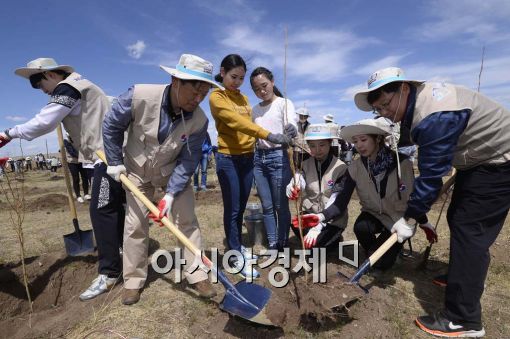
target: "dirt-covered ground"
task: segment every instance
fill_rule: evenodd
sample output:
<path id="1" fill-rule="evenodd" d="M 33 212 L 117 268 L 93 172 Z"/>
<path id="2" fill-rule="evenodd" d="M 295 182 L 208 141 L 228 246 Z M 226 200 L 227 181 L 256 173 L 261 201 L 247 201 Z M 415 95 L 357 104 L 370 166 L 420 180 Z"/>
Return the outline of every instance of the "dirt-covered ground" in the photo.
<path id="1" fill-rule="evenodd" d="M 92 301 L 80 302 L 77 297 L 90 283 L 97 274 L 96 254 L 83 257 L 67 257 L 63 248 L 63 235 L 73 231 L 67 203 L 64 181 L 60 178 L 53 178 L 46 172 L 29 172 L 24 181 L 26 205 L 25 210 L 24 231 L 29 280 L 34 312 L 30 315 L 22 281 L 17 238 L 9 220 L 9 206 L 4 195 L 0 195 L 0 322 L 0 338 L 166 338 L 185 337 L 214 338 L 237 337 L 243 338 L 312 337 L 379 338 L 428 338 L 414 324 L 414 317 L 441 308 L 444 289 L 431 283 L 431 277 L 446 271 L 448 259 L 448 230 L 443 216 L 438 227 L 440 242 L 434 246 L 427 270 L 416 270 L 427 243 L 420 230 L 413 240 L 413 257 L 403 257 L 390 273 L 376 279 L 369 276 L 362 277 L 361 284 L 370 290 L 366 295 L 361 289 L 345 285 L 340 271 L 348 276 L 352 275 L 354 268 L 338 259 L 338 252 L 329 252 L 326 258 L 326 283 L 311 283 L 311 271 L 306 282 L 303 272 L 290 272 L 289 283 L 283 288 L 272 287 L 268 280 L 268 272 L 277 264 L 261 270 L 262 276 L 255 283 L 271 289 L 273 295 L 266 309 L 268 316 L 277 326 L 271 327 L 255 324 L 221 311 L 219 307 L 224 295 L 222 284 L 214 284 L 219 296 L 209 301 L 198 298 L 186 283 L 175 283 L 174 271 L 163 276 L 150 269 L 148 281 L 138 304 L 128 307 L 120 304 L 121 285 Z M 510 221 L 507 220 L 502 232 L 491 249 L 492 261 L 482 300 L 484 323 L 488 338 L 510 338 L 510 264 L 505 256 L 510 250 Z M 218 248 L 221 256 L 224 249 L 221 194 L 214 173 L 210 171 L 208 191 L 196 193 L 196 209 L 203 233 L 205 249 Z M 152 226 L 151 231 L 150 254 L 159 249 L 173 251 L 176 245 L 175 238 L 163 228 Z M 88 203 L 76 204 L 81 228 L 89 230 Z M 351 226 L 359 211 L 359 205 L 355 199 L 349 205 Z M 429 215 L 429 219 L 435 223 L 441 206 L 439 201 Z M 350 228 L 345 233 L 345 240 L 355 239 Z M 294 249 L 300 247 L 295 237 L 290 242 Z M 237 276 L 226 274 L 233 283 L 240 280 Z M 291 260 L 291 268 L 299 261 L 294 255 Z M 255 252 L 261 251 L 264 247 L 255 245 Z M 250 201 L 257 201 L 257 197 L 252 196 Z"/>

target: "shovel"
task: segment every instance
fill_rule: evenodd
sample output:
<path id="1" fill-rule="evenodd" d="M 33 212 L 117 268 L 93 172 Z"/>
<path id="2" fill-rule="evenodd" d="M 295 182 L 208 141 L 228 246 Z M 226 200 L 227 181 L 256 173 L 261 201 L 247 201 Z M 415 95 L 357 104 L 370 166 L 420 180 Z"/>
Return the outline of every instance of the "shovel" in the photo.
<path id="1" fill-rule="evenodd" d="M 271 297 L 272 291 L 257 284 L 250 284 L 244 281 L 239 282 L 235 285 L 231 283 L 222 271 L 216 269 L 210 259 L 201 252 L 167 217 L 163 217 L 161 221 L 168 229 L 171 233 L 175 235 L 182 244 L 197 256 L 201 257 L 203 262 L 213 273 L 218 275 L 218 280 L 222 283 L 226 290 L 224 298 L 219 307 L 229 313 L 253 322 L 265 325 L 272 325 L 271 321 L 266 317 L 265 309 Z M 159 215 L 160 211 L 124 174 L 120 174 L 120 179 L 124 186 L 128 189 L 155 215 Z M 107 163 L 105 155 L 102 151 L 96 151 L 96 153 L 103 162 Z"/>
<path id="2" fill-rule="evenodd" d="M 72 221 L 74 228 L 74 232 L 63 236 L 66 252 L 69 256 L 77 256 L 93 252 L 95 249 L 93 239 L 93 234 L 92 230 L 82 231 L 79 227 L 75 203 L 71 187 L 71 182 L 69 174 L 65 148 L 63 139 L 63 135 L 60 123 L 57 127 L 57 131 L 60 148 L 60 151 L 62 159 L 62 165 L 65 178 Z"/>
<path id="3" fill-rule="evenodd" d="M 398 238 L 397 233 L 393 233 L 390 238 L 389 238 L 368 258 L 362 264 L 351 278 L 346 277 L 343 273 L 339 272 L 338 273 L 349 279 L 347 283 L 355 285 L 361 288 L 366 294 L 369 290 L 359 284 L 360 279 L 393 245 L 397 242 Z"/>

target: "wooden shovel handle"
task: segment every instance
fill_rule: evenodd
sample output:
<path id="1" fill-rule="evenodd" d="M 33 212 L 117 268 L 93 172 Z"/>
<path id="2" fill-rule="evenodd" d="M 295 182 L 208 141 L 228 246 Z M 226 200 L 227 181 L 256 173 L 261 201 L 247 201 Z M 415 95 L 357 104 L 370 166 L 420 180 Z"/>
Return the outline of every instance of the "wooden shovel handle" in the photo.
<path id="1" fill-rule="evenodd" d="M 202 256 L 205 264 L 209 267 L 212 265 L 211 261 L 206 257 L 202 255 L 201 250 L 196 247 L 166 216 L 160 220 L 169 230 L 173 234 L 177 237 L 180 242 L 187 248 L 197 256 Z M 140 200 L 149 210 L 151 212 L 156 216 L 160 214 L 159 210 L 138 188 L 130 181 L 126 175 L 120 174 L 120 179 L 124 186 L 126 188 L 134 194 L 136 198 Z M 96 153 L 101 160 L 107 165 L 107 161 L 104 152 L 100 150 L 96 151 Z"/>
<path id="2" fill-rule="evenodd" d="M 398 240 L 398 238 L 397 233 L 393 233 L 390 238 L 387 239 L 373 254 L 369 257 L 370 265 L 373 266 Z"/>
<path id="3" fill-rule="evenodd" d="M 69 204 L 72 218 L 77 220 L 77 213 L 71 185 L 71 181 L 69 173 L 69 168 L 66 155 L 66 151 L 65 149 L 62 128 L 60 122 L 57 127 L 57 132 L 60 149 L 60 152 L 62 160 L 62 166 L 64 174 L 68 197 Z"/>

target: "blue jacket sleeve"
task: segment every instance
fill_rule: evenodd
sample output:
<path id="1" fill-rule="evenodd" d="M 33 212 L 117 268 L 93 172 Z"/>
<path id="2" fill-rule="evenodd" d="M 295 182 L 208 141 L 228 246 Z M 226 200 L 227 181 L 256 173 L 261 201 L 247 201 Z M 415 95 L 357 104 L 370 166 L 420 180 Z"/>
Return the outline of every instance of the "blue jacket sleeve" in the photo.
<path id="1" fill-rule="evenodd" d="M 418 146 L 418 167 L 420 174 L 415 180 L 413 193 L 411 194 L 404 217 L 416 219 L 428 212 L 436 199 L 442 186 L 442 178 L 451 170 L 454 153 L 458 140 L 468 123 L 470 111 L 468 110 L 457 111 L 437 112 L 428 116 L 419 123 L 412 131 L 412 139 Z"/>
<path id="2" fill-rule="evenodd" d="M 189 136 L 188 141 L 188 147 L 184 144 L 177 158 L 175 167 L 169 179 L 166 192 L 175 196 L 179 194 L 186 186 L 194 172 L 202 156 L 202 145 L 206 137 L 208 125 L 208 121 L 207 120 L 203 127 L 197 132 Z"/>
<path id="3" fill-rule="evenodd" d="M 109 165 L 113 166 L 123 164 L 122 146 L 124 141 L 124 133 L 128 128 L 132 118 L 131 105 L 134 88 L 133 86 L 128 89 L 128 91 L 120 95 L 114 102 L 110 111 L 106 113 L 103 123 L 103 140 L 106 157 Z"/>

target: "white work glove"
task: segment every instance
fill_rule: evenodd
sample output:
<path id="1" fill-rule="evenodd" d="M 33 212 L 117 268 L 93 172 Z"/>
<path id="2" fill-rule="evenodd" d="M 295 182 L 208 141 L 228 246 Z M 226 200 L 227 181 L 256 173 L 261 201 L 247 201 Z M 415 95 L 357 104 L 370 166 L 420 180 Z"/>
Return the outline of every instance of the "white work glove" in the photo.
<path id="1" fill-rule="evenodd" d="M 291 200 L 295 200 L 299 196 L 299 192 L 306 187 L 306 183 L 304 178 L 300 173 L 296 173 L 289 183 L 286 188 L 286 193 L 287 197 Z"/>
<path id="2" fill-rule="evenodd" d="M 8 134 L 4 132 L 0 132 L 0 148 L 1 148 L 11 141 L 12 139 Z"/>
<path id="3" fill-rule="evenodd" d="M 107 166 L 107 174 L 111 177 L 118 182 L 120 182 L 120 175 L 122 174 L 126 174 L 127 172 L 125 167 L 123 164 L 119 164 L 121 165 Z"/>
<path id="4" fill-rule="evenodd" d="M 174 196 L 168 193 L 158 202 L 159 215 L 155 216 L 152 212 L 150 213 L 149 213 L 148 217 L 158 223 L 162 226 L 161 219 L 165 217 L 170 218 L 172 207 L 174 200 Z"/>
<path id="5" fill-rule="evenodd" d="M 415 234 L 416 230 L 416 226 L 408 224 L 404 218 L 402 217 L 394 224 L 391 230 L 392 233 L 397 233 L 399 243 L 402 243 L 413 236 Z"/>
<path id="6" fill-rule="evenodd" d="M 324 226 L 323 222 L 318 224 L 318 225 L 310 229 L 309 231 L 304 238 L 304 242 L 305 248 L 309 249 L 314 247 L 317 242 L 317 239 L 322 230 Z"/>

